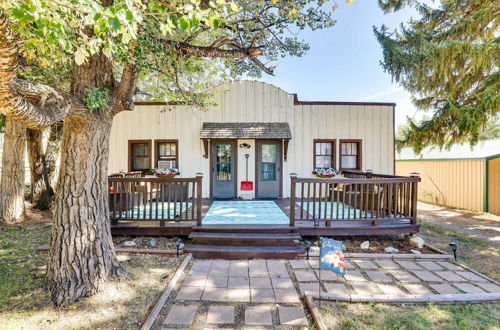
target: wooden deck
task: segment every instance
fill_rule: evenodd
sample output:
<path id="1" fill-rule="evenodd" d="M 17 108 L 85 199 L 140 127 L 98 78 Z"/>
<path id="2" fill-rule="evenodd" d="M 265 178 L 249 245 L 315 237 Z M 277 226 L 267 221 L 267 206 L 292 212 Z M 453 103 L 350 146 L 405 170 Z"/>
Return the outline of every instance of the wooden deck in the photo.
<path id="1" fill-rule="evenodd" d="M 323 220 L 319 221 L 319 226 L 315 227 L 313 221 L 296 221 L 295 226 L 298 232 L 302 236 L 355 236 L 378 235 L 393 235 L 418 233 L 420 224 L 413 224 L 408 220 L 404 219 L 402 220 L 384 220 L 376 222 L 363 220 L 334 220 L 330 222 L 330 226 L 326 226 L 326 221 Z M 180 222 L 170 221 L 136 221 L 121 221 L 117 224 L 111 224 L 112 235 L 146 235 L 169 236 L 189 236 L 193 230 L 198 225 L 196 221 L 184 220 Z M 274 201 L 288 217 L 290 215 L 290 199 L 276 199 Z M 217 226 L 209 225 L 201 225 L 204 227 L 226 227 L 228 232 L 244 231 L 250 225 L 221 225 Z M 214 200 L 212 199 L 202 199 L 201 208 L 202 219 L 204 218 Z M 258 225 L 262 232 L 272 232 L 274 225 Z"/>

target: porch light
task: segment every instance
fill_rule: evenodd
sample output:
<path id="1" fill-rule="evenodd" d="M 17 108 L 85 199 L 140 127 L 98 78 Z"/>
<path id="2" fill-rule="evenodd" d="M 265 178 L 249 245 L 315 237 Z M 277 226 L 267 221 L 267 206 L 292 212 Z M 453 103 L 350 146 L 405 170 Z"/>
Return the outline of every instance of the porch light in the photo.
<path id="1" fill-rule="evenodd" d="M 176 223 L 179 223 L 181 221 L 179 213 L 178 215 L 177 213 L 174 217 Z"/>
<path id="2" fill-rule="evenodd" d="M 449 246 L 452 247 L 453 252 L 455 261 L 457 261 L 457 254 L 456 252 L 458 248 L 458 242 L 451 242 L 450 241 Z"/>
<path id="3" fill-rule="evenodd" d="M 315 218 L 314 221 L 314 227 L 319 227 L 319 221 L 320 223 L 319 219 Z"/>
<path id="4" fill-rule="evenodd" d="M 241 148 L 250 148 L 251 146 L 250 145 L 246 143 L 243 143 L 238 146 Z"/>
<path id="5" fill-rule="evenodd" d="M 411 172 L 410 175 L 410 177 L 420 177 L 420 173 L 416 172 Z"/>

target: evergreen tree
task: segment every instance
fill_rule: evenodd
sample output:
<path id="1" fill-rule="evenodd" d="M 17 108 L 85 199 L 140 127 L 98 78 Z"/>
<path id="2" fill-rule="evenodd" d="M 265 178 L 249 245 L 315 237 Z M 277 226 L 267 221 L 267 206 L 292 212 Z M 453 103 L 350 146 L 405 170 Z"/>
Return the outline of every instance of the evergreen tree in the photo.
<path id="1" fill-rule="evenodd" d="M 427 5 L 420 1 L 408 0 L 379 0 L 380 7 L 387 13 L 396 11 L 406 6 L 414 6 L 421 15 L 420 19 L 411 21 L 396 31 L 389 32 L 387 26 L 374 27 L 374 33 L 383 49 L 382 68 L 413 95 L 413 103 L 420 109 L 428 112 L 433 116 L 417 122 L 408 119 L 408 128 L 403 131 L 398 140 L 398 147 L 412 147 L 417 153 L 425 146 L 448 147 L 454 143 L 469 142 L 473 145 L 480 139 L 489 121 L 500 111 L 500 78 L 499 69 L 500 63 L 499 22 L 500 2 L 496 0 L 442 0 L 436 8 Z"/>

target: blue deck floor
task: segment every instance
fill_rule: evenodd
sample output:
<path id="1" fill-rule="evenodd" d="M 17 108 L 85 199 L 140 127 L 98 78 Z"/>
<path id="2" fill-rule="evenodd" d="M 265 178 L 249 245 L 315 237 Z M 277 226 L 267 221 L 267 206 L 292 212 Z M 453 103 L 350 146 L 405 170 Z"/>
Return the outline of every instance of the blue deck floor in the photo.
<path id="1" fill-rule="evenodd" d="M 231 224 L 235 225 L 260 224 L 266 224 L 289 225 L 289 218 L 274 201 L 214 201 L 207 213 L 202 222 L 203 225 L 212 225 Z"/>

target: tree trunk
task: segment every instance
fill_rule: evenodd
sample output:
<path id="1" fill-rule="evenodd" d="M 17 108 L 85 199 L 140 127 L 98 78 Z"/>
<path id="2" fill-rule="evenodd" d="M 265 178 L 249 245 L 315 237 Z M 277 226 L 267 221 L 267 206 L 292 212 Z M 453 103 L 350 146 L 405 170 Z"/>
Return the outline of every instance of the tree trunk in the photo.
<path id="1" fill-rule="evenodd" d="M 6 122 L 2 160 L 2 168 L 0 188 L 1 195 L 0 204 L 0 215 L 6 223 L 13 223 L 22 222 L 25 218 L 24 196 L 25 174 L 25 158 L 26 136 L 26 128 L 22 125 L 7 117 Z"/>
<path id="2" fill-rule="evenodd" d="M 28 152 L 28 157 L 30 165 L 31 183 L 31 191 L 30 195 L 31 203 L 35 205 L 35 208 L 45 210 L 49 209 L 54 193 L 52 186 L 56 165 L 57 157 L 60 145 L 62 127 L 62 123 L 58 123 L 51 126 L 50 133 L 45 151 L 43 147 L 43 131 L 28 129 L 28 138 L 27 142 Z"/>
<path id="3" fill-rule="evenodd" d="M 45 185 L 43 175 L 43 158 L 43 131 L 37 130 L 27 129 L 27 143 L 28 157 L 30 168 L 31 185 L 30 194 L 30 200 L 33 205 L 38 199 L 41 193 L 45 189 Z"/>
<path id="4" fill-rule="evenodd" d="M 86 118 L 82 116 L 71 116 L 64 119 L 60 170 L 55 203 L 50 254 L 47 270 L 47 279 L 53 302 L 58 306 L 70 304 L 80 298 L 89 296 L 97 292 L 110 275 L 119 275 L 125 272 L 116 257 L 112 241 L 109 218 L 107 175 L 109 148 L 109 141 L 112 119 L 90 114 Z"/>

